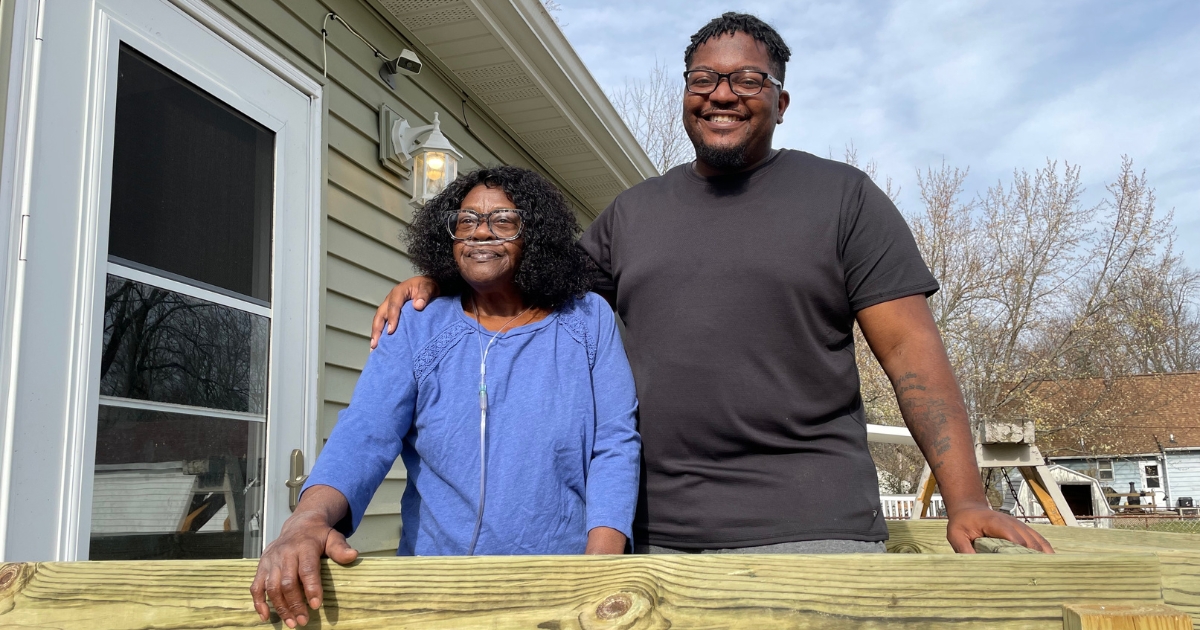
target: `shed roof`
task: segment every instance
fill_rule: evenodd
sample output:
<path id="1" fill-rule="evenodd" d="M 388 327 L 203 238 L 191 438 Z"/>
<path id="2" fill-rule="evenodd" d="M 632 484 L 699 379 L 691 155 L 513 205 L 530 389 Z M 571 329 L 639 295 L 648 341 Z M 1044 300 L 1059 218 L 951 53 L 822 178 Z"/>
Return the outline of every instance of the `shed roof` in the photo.
<path id="1" fill-rule="evenodd" d="M 1030 400 L 1026 408 L 1037 422 L 1041 450 L 1052 456 L 1121 455 L 1158 452 L 1159 443 L 1166 448 L 1200 448 L 1200 372 L 1137 375 L 1112 379 L 1086 378 L 1034 383 L 1029 389 Z"/>
<path id="2" fill-rule="evenodd" d="M 536 0 L 370 0 L 395 19 L 397 27 L 417 46 L 424 59 L 441 67 L 476 106 L 484 108 L 575 197 L 585 203 L 584 213 L 594 218 L 621 191 L 658 172 L 542 4 Z"/>

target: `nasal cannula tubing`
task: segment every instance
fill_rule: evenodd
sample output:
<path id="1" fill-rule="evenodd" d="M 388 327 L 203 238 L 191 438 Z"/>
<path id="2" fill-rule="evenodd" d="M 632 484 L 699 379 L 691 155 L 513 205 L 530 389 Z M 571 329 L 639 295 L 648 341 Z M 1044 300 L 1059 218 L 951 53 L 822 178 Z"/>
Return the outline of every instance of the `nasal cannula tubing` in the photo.
<path id="1" fill-rule="evenodd" d="M 533 306 L 528 307 L 506 322 L 492 337 L 485 349 L 482 343 L 483 329 L 476 302 L 472 297 L 472 307 L 480 333 L 477 339 L 479 344 L 481 357 L 480 370 L 479 401 L 481 414 L 480 419 L 480 481 L 479 504 L 477 512 L 477 518 L 467 555 L 473 555 L 481 531 L 486 485 L 486 453 L 485 449 L 486 441 L 487 403 L 486 378 L 486 359 L 494 342 L 507 326 L 530 310 Z"/>

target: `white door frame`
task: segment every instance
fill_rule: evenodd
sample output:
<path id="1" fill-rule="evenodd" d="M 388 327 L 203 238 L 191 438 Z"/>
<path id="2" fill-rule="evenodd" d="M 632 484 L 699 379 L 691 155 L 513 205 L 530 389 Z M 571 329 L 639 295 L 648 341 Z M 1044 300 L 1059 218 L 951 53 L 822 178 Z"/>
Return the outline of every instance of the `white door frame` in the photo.
<path id="1" fill-rule="evenodd" d="M 287 509 L 288 452 L 295 447 L 314 454 L 316 439 L 320 267 L 322 104 L 320 85 L 200 0 L 96 0 L 89 2 L 48 3 L 40 8 L 34 80 L 32 144 L 24 163 L 28 237 L 22 244 L 29 260 L 17 262 L 13 368 L 0 468 L 0 558 L 7 560 L 86 560 L 90 535 L 91 480 L 94 467 L 98 389 L 98 358 L 101 346 L 115 93 L 116 53 L 122 40 L 276 132 L 276 189 L 272 268 L 273 289 L 270 360 L 264 542 L 276 537 Z M 293 102 L 284 121 L 257 104 Z M 253 67 L 254 83 L 228 76 Z"/>

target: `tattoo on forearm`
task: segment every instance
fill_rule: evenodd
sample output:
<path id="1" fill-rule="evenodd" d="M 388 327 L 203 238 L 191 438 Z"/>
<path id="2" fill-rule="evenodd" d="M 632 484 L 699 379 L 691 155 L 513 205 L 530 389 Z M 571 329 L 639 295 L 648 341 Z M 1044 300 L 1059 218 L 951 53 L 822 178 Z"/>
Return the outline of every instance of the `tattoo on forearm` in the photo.
<path id="1" fill-rule="evenodd" d="M 919 377 L 914 373 L 908 372 L 897 380 L 895 387 L 898 397 L 910 391 L 923 391 L 927 388 L 919 383 L 909 382 Z"/>
<path id="2" fill-rule="evenodd" d="M 951 451 L 952 443 L 950 436 L 942 434 L 950 421 L 949 415 L 954 412 L 951 406 L 942 398 L 932 398 L 921 395 L 927 390 L 919 374 L 908 372 L 895 380 L 894 386 L 901 411 L 920 443 L 930 444 L 939 461 L 930 462 L 933 469 L 941 468 L 940 457 Z"/>

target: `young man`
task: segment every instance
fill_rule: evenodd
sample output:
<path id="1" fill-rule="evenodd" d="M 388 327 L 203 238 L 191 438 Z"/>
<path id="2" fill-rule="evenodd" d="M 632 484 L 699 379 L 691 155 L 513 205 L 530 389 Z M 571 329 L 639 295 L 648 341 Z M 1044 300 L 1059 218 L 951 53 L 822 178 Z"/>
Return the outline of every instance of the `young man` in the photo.
<path id="1" fill-rule="evenodd" d="M 790 104 L 783 84 L 789 49 L 775 30 L 753 16 L 728 12 L 699 30 L 685 54 L 684 126 L 696 150 L 696 161 L 634 186 L 617 197 L 584 234 L 581 243 L 604 274 L 596 289 L 608 293 L 626 326 L 626 344 L 637 387 L 645 467 L 634 533 L 637 550 L 660 553 L 881 552 L 888 533 L 879 505 L 876 472 L 868 450 L 851 334 L 855 320 L 893 383 L 905 421 L 934 472 L 948 510 L 948 540 L 958 552 L 971 553 L 974 538 L 991 535 L 1047 552 L 1051 549 L 1041 536 L 1012 517 L 990 510 L 979 479 L 965 406 L 925 299 L 939 287 L 921 258 L 909 229 L 892 203 L 860 170 L 795 150 L 772 150 L 772 136 Z M 428 279 L 414 278 L 396 287 L 376 316 L 373 342 L 409 298 L 421 309 L 438 291 Z"/>

